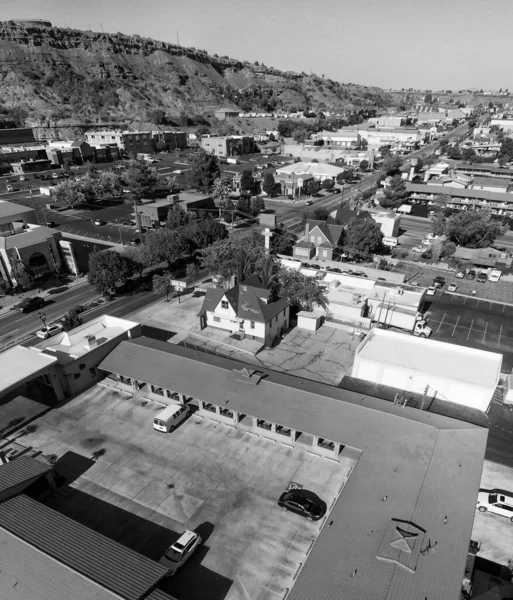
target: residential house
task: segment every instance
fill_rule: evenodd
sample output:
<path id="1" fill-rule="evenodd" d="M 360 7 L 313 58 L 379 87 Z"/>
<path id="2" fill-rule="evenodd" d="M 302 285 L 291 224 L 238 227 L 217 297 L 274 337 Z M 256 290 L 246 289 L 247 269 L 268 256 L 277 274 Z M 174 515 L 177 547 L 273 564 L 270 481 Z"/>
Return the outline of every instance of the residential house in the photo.
<path id="1" fill-rule="evenodd" d="M 214 154 L 219 157 L 228 157 L 245 154 L 249 154 L 255 151 L 254 136 L 207 136 L 201 138 L 201 146 L 208 154 Z"/>
<path id="2" fill-rule="evenodd" d="M 228 290 L 208 288 L 202 307 L 199 313 L 200 329 L 212 327 L 224 330 L 239 335 L 239 338 L 248 338 L 260 341 L 264 344 L 270 344 L 282 331 L 287 329 L 289 325 L 289 301 L 284 299 L 278 299 L 271 301 L 269 291 L 257 276 L 253 276 Z"/>
<path id="3" fill-rule="evenodd" d="M 340 225 L 333 218 L 329 218 L 326 222 L 322 221 L 310 220 L 306 221 L 304 236 L 298 240 L 293 249 L 293 257 L 301 259 L 307 259 L 332 260 L 337 249 L 344 229 L 344 225 Z"/>

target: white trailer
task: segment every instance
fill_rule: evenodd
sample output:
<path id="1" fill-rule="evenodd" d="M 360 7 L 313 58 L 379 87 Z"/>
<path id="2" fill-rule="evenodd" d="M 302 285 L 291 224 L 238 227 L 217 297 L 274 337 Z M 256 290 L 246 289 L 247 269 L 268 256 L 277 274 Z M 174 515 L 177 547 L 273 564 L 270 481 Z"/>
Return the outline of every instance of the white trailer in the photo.
<path id="1" fill-rule="evenodd" d="M 235 158 L 230 157 L 226 159 L 228 164 L 240 164 L 240 160 L 239 160 Z"/>
<path id="2" fill-rule="evenodd" d="M 390 306 L 386 304 L 382 304 L 376 307 L 374 315 L 371 320 L 379 325 L 377 326 L 384 329 L 395 328 L 411 333 L 415 336 L 422 337 L 430 337 L 432 333 L 432 329 L 428 327 L 426 322 L 421 314 L 411 311 L 406 311 L 398 307 Z"/>

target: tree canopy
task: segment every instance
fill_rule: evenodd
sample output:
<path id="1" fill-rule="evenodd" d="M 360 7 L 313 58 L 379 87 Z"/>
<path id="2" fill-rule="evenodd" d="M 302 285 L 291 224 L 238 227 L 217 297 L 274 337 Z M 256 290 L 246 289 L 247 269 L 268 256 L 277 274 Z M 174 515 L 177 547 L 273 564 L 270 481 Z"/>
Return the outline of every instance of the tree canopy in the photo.
<path id="1" fill-rule="evenodd" d="M 91 253 L 89 257 L 89 267 L 88 280 L 90 284 L 95 286 L 98 292 L 102 293 L 113 290 L 118 283 L 124 282 L 133 275 L 133 265 L 128 259 L 116 251 L 110 250 L 102 250 Z"/>
<path id="2" fill-rule="evenodd" d="M 408 195 L 405 182 L 399 174 L 393 176 L 389 186 L 384 189 L 385 197 L 381 201 L 381 205 L 386 208 L 397 208 L 405 201 Z"/>
<path id="3" fill-rule="evenodd" d="M 327 308 L 328 303 L 325 289 L 321 287 L 314 277 L 309 277 L 296 270 L 292 270 L 280 267 L 277 275 L 278 285 L 278 295 L 283 298 L 287 299 L 292 305 L 299 310 L 303 310 L 312 311 L 315 306 L 323 308 Z"/>
<path id="4" fill-rule="evenodd" d="M 189 183 L 191 187 L 198 189 L 207 194 L 212 188 L 216 179 L 220 177 L 220 170 L 218 158 L 214 155 L 209 154 L 205 151 L 201 149 L 195 154 L 190 170 L 187 174 Z"/>
<path id="5" fill-rule="evenodd" d="M 495 219 L 486 211 L 481 210 L 479 211 L 462 211 L 448 217 L 445 222 L 445 233 L 448 239 L 458 245 L 470 248 L 481 248 L 490 246 L 498 236 L 502 235 L 506 232 L 507 228 L 503 223 Z"/>
<path id="6" fill-rule="evenodd" d="M 380 252 L 383 248 L 382 242 L 383 236 L 380 226 L 371 218 L 362 218 L 354 217 L 349 221 L 345 236 L 344 246 L 362 253 L 369 254 L 374 254 Z"/>
<path id="7" fill-rule="evenodd" d="M 123 179 L 130 188 L 132 196 L 137 202 L 146 195 L 153 193 L 157 184 L 159 177 L 156 168 L 150 166 L 146 161 L 138 160 L 129 160 L 123 175 Z"/>
<path id="8" fill-rule="evenodd" d="M 254 193 L 255 183 L 253 178 L 253 174 L 251 169 L 244 169 L 241 176 L 240 185 L 241 192 L 246 192 L 250 194 Z"/>
<path id="9" fill-rule="evenodd" d="M 270 197 L 273 195 L 276 183 L 273 175 L 272 172 L 267 172 L 265 175 L 262 185 L 262 188 L 265 193 Z"/>
<path id="10" fill-rule="evenodd" d="M 402 159 L 398 156 L 391 156 L 386 157 L 383 161 L 381 167 L 381 171 L 387 176 L 392 175 L 390 176 L 394 176 L 399 173 L 403 163 Z"/>
<path id="11" fill-rule="evenodd" d="M 71 207 L 77 206 L 85 201 L 85 196 L 82 190 L 82 185 L 78 182 L 66 180 L 53 188 L 53 197 L 55 201 L 59 202 Z"/>

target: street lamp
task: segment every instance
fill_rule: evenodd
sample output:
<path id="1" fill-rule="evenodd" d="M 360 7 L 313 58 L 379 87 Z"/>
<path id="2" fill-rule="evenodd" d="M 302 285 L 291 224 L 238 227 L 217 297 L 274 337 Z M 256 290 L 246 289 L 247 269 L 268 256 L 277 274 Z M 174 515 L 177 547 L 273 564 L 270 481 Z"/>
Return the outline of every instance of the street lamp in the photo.
<path id="1" fill-rule="evenodd" d="M 43 324 L 43 328 L 45 329 L 47 328 L 46 326 L 47 318 L 45 313 L 43 312 L 39 312 L 38 315 Z"/>

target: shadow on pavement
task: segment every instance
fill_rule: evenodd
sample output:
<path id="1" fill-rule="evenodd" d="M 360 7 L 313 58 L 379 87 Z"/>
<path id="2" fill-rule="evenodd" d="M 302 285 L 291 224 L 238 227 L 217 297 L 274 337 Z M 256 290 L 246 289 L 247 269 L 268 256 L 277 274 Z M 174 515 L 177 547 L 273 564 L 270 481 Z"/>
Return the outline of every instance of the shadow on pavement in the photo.
<path id="1" fill-rule="evenodd" d="M 171 331 L 152 326 L 144 325 L 143 323 L 142 328 L 142 335 L 154 339 L 162 341 L 167 341 L 176 335 L 176 333 Z"/>
<path id="2" fill-rule="evenodd" d="M 94 465 L 95 461 L 92 459 L 78 454 L 72 451 L 69 451 L 64 454 L 54 463 L 54 467 L 57 478 L 58 486 L 69 485 L 85 473 L 90 468 Z"/>

